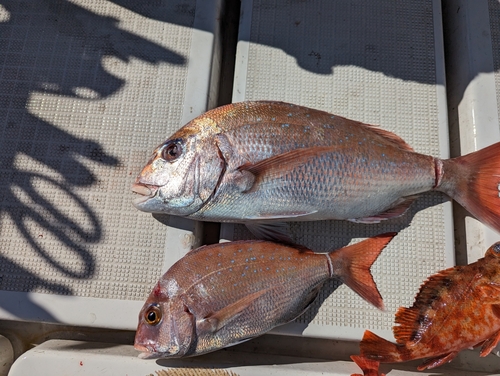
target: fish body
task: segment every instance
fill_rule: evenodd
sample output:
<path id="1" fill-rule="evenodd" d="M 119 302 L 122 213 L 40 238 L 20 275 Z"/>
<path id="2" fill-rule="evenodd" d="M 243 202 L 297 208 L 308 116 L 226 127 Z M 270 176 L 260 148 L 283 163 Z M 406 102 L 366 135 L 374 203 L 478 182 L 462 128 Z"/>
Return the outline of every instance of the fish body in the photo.
<path id="1" fill-rule="evenodd" d="M 500 242 L 490 247 L 483 258 L 469 265 L 450 268 L 429 277 L 416 296 L 413 306 L 409 308 L 401 307 L 396 314 L 394 332 L 397 344 L 390 342 L 367 330 L 360 344 L 361 357 L 378 362 L 386 363 L 428 358 L 418 369 L 434 368 L 450 361 L 463 349 L 481 346 L 480 356 L 487 356 L 500 340 Z"/>
<path id="2" fill-rule="evenodd" d="M 192 219 L 223 222 L 294 221 L 341 219 L 372 223 L 403 214 L 417 194 L 432 190 L 443 191 L 455 199 L 479 219 L 500 231 L 500 202 L 498 186 L 500 182 L 500 143 L 464 157 L 444 160 L 417 153 L 399 137 L 382 129 L 321 111 L 282 102 L 259 101 L 235 103 L 214 109 L 194 119 L 175 133 L 154 151 L 150 160 L 139 175 L 132 189 L 141 196 L 133 202 L 139 210 L 184 216 Z"/>
<path id="3" fill-rule="evenodd" d="M 266 241 L 243 241 L 216 244 L 199 248 L 190 252 L 171 267 L 159 281 L 145 303 L 139 315 L 139 322 L 135 340 L 135 348 L 152 356 L 177 357 L 203 354 L 247 340 L 264 333 L 279 325 L 287 323 L 299 316 L 314 300 L 324 282 L 331 278 L 338 278 L 368 301 L 379 308 L 383 307 L 382 300 L 370 273 L 370 267 L 382 250 L 395 234 L 389 232 L 327 254 L 320 254 Z"/>

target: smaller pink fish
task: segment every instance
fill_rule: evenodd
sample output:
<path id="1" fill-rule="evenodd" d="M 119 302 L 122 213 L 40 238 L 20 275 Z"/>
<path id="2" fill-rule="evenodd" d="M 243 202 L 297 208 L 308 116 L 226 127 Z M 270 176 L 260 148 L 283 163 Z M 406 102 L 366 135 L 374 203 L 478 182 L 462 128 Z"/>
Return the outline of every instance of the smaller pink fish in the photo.
<path id="1" fill-rule="evenodd" d="M 370 267 L 396 233 L 389 233 L 374 237 L 329 253 L 323 254 L 265 241 L 242 241 L 204 246 L 190 252 L 171 267 L 159 281 L 145 303 L 139 315 L 139 321 L 134 345 L 137 350 L 150 354 L 142 357 L 178 357 L 198 355 L 227 347 L 263 334 L 277 326 L 292 321 L 304 312 L 315 299 L 323 283 L 331 278 L 337 278 L 378 308 L 383 309 L 383 303 L 370 272 Z"/>

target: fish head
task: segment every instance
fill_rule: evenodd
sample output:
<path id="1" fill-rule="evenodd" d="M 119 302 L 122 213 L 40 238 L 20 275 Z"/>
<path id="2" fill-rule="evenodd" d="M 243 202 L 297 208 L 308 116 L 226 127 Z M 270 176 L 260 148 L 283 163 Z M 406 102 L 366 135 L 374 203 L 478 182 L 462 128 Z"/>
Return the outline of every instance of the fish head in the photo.
<path id="1" fill-rule="evenodd" d="M 150 159 L 138 176 L 132 187 L 132 191 L 140 196 L 133 201 L 134 206 L 141 211 L 156 213 L 162 213 L 183 216 L 187 216 L 198 211 L 211 196 L 215 190 L 225 167 L 225 161 L 216 141 L 217 127 L 213 119 L 195 119 L 179 130 L 166 141 L 155 149 Z"/>
<path id="2" fill-rule="evenodd" d="M 177 357 L 182 357 L 190 350 L 191 346 L 195 341 L 195 321 L 194 317 L 183 301 L 182 297 L 175 292 L 172 295 L 172 290 L 177 290 L 178 288 L 175 281 L 170 280 L 165 283 L 161 281 L 157 284 L 142 308 L 139 314 L 139 320 L 134 343 L 134 347 L 141 352 L 140 358 Z"/>

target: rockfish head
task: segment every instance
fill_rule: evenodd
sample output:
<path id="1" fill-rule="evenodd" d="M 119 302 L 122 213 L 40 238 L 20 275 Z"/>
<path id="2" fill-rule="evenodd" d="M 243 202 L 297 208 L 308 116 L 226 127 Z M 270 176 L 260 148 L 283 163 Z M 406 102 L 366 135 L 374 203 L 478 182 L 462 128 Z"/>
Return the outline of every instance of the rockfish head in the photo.
<path id="1" fill-rule="evenodd" d="M 147 212 L 187 216 L 199 210 L 210 197 L 216 188 L 219 178 L 223 173 L 225 165 L 224 159 L 217 144 L 216 136 L 219 131 L 216 122 L 209 117 L 202 115 L 181 128 L 165 142 L 155 149 L 149 161 L 140 173 L 132 187 L 132 191 L 140 196 L 133 201 L 134 205 L 137 209 Z"/>
<path id="2" fill-rule="evenodd" d="M 173 280 L 164 281 L 160 280 L 151 293 L 144 305 L 139 314 L 139 321 L 135 337 L 134 347 L 141 352 L 140 358 L 177 357 L 182 357 L 188 352 L 195 339 L 195 324 L 194 317 L 189 311 L 182 300 L 181 296 L 177 295 L 178 289 L 177 283 Z"/>

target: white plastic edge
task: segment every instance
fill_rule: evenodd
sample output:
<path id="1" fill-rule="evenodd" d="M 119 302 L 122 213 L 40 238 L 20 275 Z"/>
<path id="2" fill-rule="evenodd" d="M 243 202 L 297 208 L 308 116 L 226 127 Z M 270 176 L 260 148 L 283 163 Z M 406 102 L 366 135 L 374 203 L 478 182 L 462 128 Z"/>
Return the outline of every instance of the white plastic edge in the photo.
<path id="1" fill-rule="evenodd" d="M 472 2 L 466 0 L 456 2 L 464 16 L 460 26 L 464 28 L 467 36 L 463 48 L 462 55 L 456 59 L 456 64 L 462 64 L 469 75 L 455 78 L 459 80 L 471 80 L 463 93 L 463 97 L 458 107 L 458 114 L 460 126 L 460 143 L 462 155 L 484 148 L 500 140 L 500 131 L 497 106 L 498 108 L 493 61 L 489 11 L 487 0 L 481 0 Z M 473 218 L 467 217 L 466 222 L 467 262 L 473 262 L 482 257 L 488 247 L 500 239 L 500 235 L 496 232 Z"/>
<path id="2" fill-rule="evenodd" d="M 216 51 L 216 45 L 218 48 L 219 30 L 219 26 L 221 11 L 221 0 L 197 0 L 196 5 L 196 12 L 193 27 L 192 38 L 188 63 L 188 71 L 185 90 L 185 99 L 180 127 L 196 117 L 207 111 L 210 102 L 216 92 L 212 86 L 217 87 L 218 78 L 212 72 L 219 72 L 218 67 L 213 67 L 220 62 L 218 58 L 220 51 Z M 209 66 L 200 56 L 209 56 L 211 57 Z"/>
<path id="3" fill-rule="evenodd" d="M 97 298 L 23 292 L 0 291 L 0 301 L 10 301 L 11 311 L 0 308 L 2 319 L 19 320 L 18 316 L 13 311 L 23 311 L 22 320 L 37 322 L 54 322 L 62 324 L 114 329 L 135 330 L 137 326 L 139 312 L 143 305 L 142 301 L 101 299 Z"/>
<path id="4" fill-rule="evenodd" d="M 244 101 L 246 94 L 246 88 L 248 65 L 251 30 L 253 2 L 253 0 L 242 0 L 241 3 L 240 22 L 235 65 L 235 69 L 232 101 L 237 102 Z"/>

